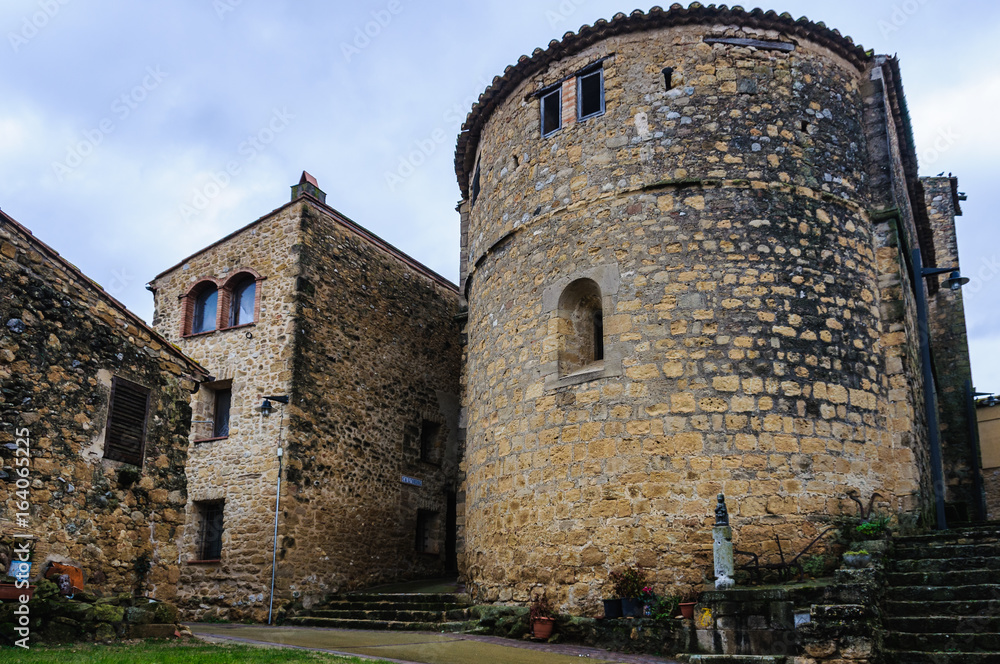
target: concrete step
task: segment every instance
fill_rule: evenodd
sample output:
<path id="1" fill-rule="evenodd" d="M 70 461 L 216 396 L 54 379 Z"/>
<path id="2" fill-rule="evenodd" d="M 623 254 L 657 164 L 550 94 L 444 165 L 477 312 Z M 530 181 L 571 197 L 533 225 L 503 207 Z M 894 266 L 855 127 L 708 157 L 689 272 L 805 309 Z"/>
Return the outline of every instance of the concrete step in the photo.
<path id="1" fill-rule="evenodd" d="M 892 587 L 888 589 L 887 598 L 891 601 L 926 601 L 941 602 L 975 600 L 995 600 L 1000 597 L 1000 584 L 979 584 L 977 585 L 970 585 L 947 587 L 921 586 L 910 586 Z"/>
<path id="2" fill-rule="evenodd" d="M 477 624 L 473 621 L 434 622 L 376 620 L 361 620 L 304 616 L 297 616 L 287 620 L 286 624 L 301 626 L 307 626 L 348 629 L 411 631 L 460 632 L 470 629 Z"/>
<path id="3" fill-rule="evenodd" d="M 889 649 L 884 652 L 887 664 L 996 664 L 1000 659 L 997 653 L 980 653 L 955 651 L 951 652 L 924 652 Z"/>
<path id="4" fill-rule="evenodd" d="M 688 660 L 690 664 L 785 664 L 788 659 L 784 656 L 767 655 L 763 656 L 755 655 L 722 655 L 715 654 L 711 655 L 691 655 Z"/>
<path id="5" fill-rule="evenodd" d="M 997 634 L 1000 630 L 1000 615 L 963 615 L 933 616 L 923 615 L 921 616 L 890 616 L 885 618 L 884 625 L 886 629 L 896 632 L 915 633 L 947 633 L 951 634 L 987 632 Z"/>
<path id="6" fill-rule="evenodd" d="M 897 546 L 893 554 L 894 560 L 917 560 L 937 558 L 954 558 L 995 557 L 1000 556 L 1000 543 L 971 543 L 967 544 L 943 545 L 936 546 L 924 545 L 915 545 Z"/>
<path id="7" fill-rule="evenodd" d="M 887 580 L 890 587 L 924 586 L 955 586 L 979 584 L 1000 584 L 1000 569 L 965 569 L 960 571 L 934 572 L 891 572 L 886 575 Z"/>
<path id="8" fill-rule="evenodd" d="M 996 599 L 991 598 L 978 600 L 965 599 L 957 601 L 886 601 L 885 606 L 885 611 L 888 616 L 915 617 L 922 616 L 1000 616 L 1000 598 Z"/>
<path id="9" fill-rule="evenodd" d="M 891 649 L 903 649 L 924 652 L 959 652 L 1000 653 L 1000 634 L 994 633 L 951 633 L 931 632 L 921 633 L 888 631 L 885 636 L 885 647 Z M 1000 661 L 999 657 L 993 661 Z"/>
<path id="10" fill-rule="evenodd" d="M 337 609 L 333 608 L 313 609 L 307 613 L 312 617 L 335 618 L 354 620 L 366 620 L 404 622 L 436 622 L 461 621 L 468 618 L 468 611 L 464 608 L 445 610 L 409 610 L 393 608 L 379 608 L 375 605 L 368 605 L 367 609 Z"/>
<path id="11" fill-rule="evenodd" d="M 992 570 L 1000 570 L 1000 556 L 992 557 L 977 556 L 962 558 L 940 558 L 920 559 L 916 558 L 892 561 L 890 571 L 903 573 L 910 572 L 936 572 L 985 569 Z"/>
<path id="12" fill-rule="evenodd" d="M 333 600 L 325 603 L 317 608 L 350 611 L 379 610 L 422 611 L 445 611 L 468 608 L 469 604 L 432 602 L 371 602 L 340 600 Z"/>
<path id="13" fill-rule="evenodd" d="M 388 594 L 366 593 L 349 593 L 332 597 L 330 601 L 344 601 L 370 603 L 385 602 L 398 603 L 443 603 L 469 605 L 472 601 L 467 593 L 392 593 Z"/>

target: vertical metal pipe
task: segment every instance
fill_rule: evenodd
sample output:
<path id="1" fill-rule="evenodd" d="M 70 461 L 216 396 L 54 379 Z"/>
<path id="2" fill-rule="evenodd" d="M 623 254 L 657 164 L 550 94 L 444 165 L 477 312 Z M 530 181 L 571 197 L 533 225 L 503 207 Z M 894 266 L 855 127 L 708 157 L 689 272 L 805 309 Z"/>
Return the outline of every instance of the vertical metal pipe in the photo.
<path id="1" fill-rule="evenodd" d="M 930 447 L 930 461 L 935 502 L 936 522 L 935 529 L 940 530 L 947 529 L 944 501 L 944 481 L 935 385 L 930 351 L 929 328 L 929 314 L 924 281 L 922 258 L 920 249 L 912 249 L 911 254 L 914 273 L 914 288 L 917 300 L 918 318 L 918 329 L 925 397 L 925 419 L 927 424 Z"/>

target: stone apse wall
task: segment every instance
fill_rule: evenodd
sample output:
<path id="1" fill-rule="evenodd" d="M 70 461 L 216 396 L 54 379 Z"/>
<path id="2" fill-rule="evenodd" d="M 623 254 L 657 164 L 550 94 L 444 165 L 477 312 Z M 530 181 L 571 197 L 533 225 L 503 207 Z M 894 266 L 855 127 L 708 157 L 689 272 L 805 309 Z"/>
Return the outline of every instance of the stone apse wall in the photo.
<path id="1" fill-rule="evenodd" d="M 869 170 L 888 171 L 869 152 L 871 62 L 861 50 L 824 28 L 760 18 L 736 28 L 733 14 L 663 28 L 621 15 L 523 60 L 481 97 L 467 122 L 455 159 L 463 192 L 463 283 L 469 306 L 464 406 L 467 410 L 466 572 L 477 599 L 525 601 L 533 585 L 544 585 L 562 609 L 591 612 L 610 591 L 607 574 L 618 565 L 637 563 L 651 570 L 657 583 L 691 589 L 711 566 L 710 520 L 717 492 L 729 496 L 737 548 L 767 553 L 778 534 L 786 552 L 802 548 L 834 515 L 854 511 L 844 492 L 880 493 L 888 507 L 918 510 L 927 500 L 914 450 L 924 444 L 913 405 L 919 401 L 913 382 L 889 380 L 909 368 L 906 351 L 893 350 L 893 370 L 887 372 L 882 287 L 894 289 L 893 332 L 901 345 L 913 343 L 906 276 L 885 274 L 906 261 L 870 215 Z M 604 358 L 568 376 L 559 372 L 572 328 L 561 298 L 581 278 L 601 288 Z M 540 138 L 538 89 L 571 89 L 577 73 L 603 67 L 606 112 L 577 122 L 572 105 L 563 111 L 563 128 Z M 782 48 L 706 42 L 706 38 L 784 42 Z M 478 163 L 480 192 L 474 204 L 469 197 Z"/>
<path id="2" fill-rule="evenodd" d="M 55 252 L 6 215 L 0 214 L 0 377 L 1 459 L 6 478 L 0 485 L 0 536 L 8 543 L 13 532 L 35 535 L 34 578 L 50 559 L 84 569 L 86 589 L 107 592 L 131 591 L 170 601 L 174 596 L 179 575 L 177 541 L 183 525 L 187 486 L 185 478 L 191 395 L 206 373 Z M 151 390 L 142 463 L 138 466 L 104 458 L 110 396 L 114 377 L 129 380 Z M 18 439 L 28 441 L 30 456 L 27 496 L 17 495 L 17 455 L 12 448 Z M 26 524 L 19 525 L 16 520 L 23 499 L 30 505 Z"/>
<path id="3" fill-rule="evenodd" d="M 279 437 L 284 450 L 275 607 L 296 600 L 309 605 L 330 593 L 381 582 L 444 573 L 447 493 L 457 490 L 456 473 L 459 357 L 458 332 L 453 319 L 459 301 L 453 286 L 315 200 L 300 197 L 184 261 L 156 279 L 156 326 L 212 371 L 214 379 L 196 400 L 188 476 L 190 497 L 185 535 L 181 543 L 182 569 L 180 592 L 187 615 L 266 619 L 269 600 Z M 234 274 L 251 269 L 257 276 L 257 319 L 252 325 L 183 336 L 184 302 L 179 296 L 207 277 L 225 284 Z M 201 527 L 198 502 L 224 500 L 222 554 L 219 561 L 198 562 Z M 230 432 L 227 438 L 206 441 L 212 432 L 197 429 L 199 418 L 212 418 L 212 386 L 232 389 Z M 424 420 L 437 424 L 437 450 L 431 463 L 420 461 L 420 430 Z M 430 551 L 416 551 L 416 523 L 419 509 L 429 516 Z M 257 409 L 266 395 L 288 395 L 291 401 L 265 418 Z M 421 481 L 422 487 L 403 483 L 403 476 Z"/>

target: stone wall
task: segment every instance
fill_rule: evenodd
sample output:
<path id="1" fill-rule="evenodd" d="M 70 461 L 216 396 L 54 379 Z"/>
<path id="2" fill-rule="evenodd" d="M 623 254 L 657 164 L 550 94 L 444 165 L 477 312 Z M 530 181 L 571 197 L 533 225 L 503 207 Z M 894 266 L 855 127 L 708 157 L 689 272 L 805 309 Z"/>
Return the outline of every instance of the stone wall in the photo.
<path id="1" fill-rule="evenodd" d="M 416 264 L 408 264 L 325 208 L 305 204 L 302 211 L 302 255 L 296 296 L 301 319 L 292 385 L 293 403 L 287 462 L 289 501 L 283 513 L 286 534 L 279 553 L 281 581 L 307 599 L 389 581 L 442 576 L 449 565 L 447 541 L 449 492 L 457 501 L 459 340 L 457 323 L 458 297 L 453 285 Z M 423 512 L 428 532 L 425 552 L 416 550 L 418 512 Z M 436 432 L 425 460 L 421 455 L 421 428 L 427 426 Z M 308 578 L 295 570 L 311 569 Z M 404 483 L 404 476 L 421 484 Z"/>
<path id="2" fill-rule="evenodd" d="M 972 376 L 967 337 L 962 290 L 952 290 L 943 283 L 951 275 L 947 274 L 929 278 L 935 287 L 928 302 L 931 343 L 936 372 L 937 397 L 940 415 L 941 440 L 945 479 L 947 486 L 946 501 L 950 509 L 949 520 L 966 521 L 986 517 L 978 514 L 982 499 L 977 493 L 974 471 L 980 459 L 973 459 L 971 435 L 974 422 L 969 421 L 969 402 L 971 398 Z M 961 215 L 957 177 L 926 177 L 921 180 L 935 246 L 936 265 L 926 266 L 958 270 L 960 266 L 956 230 L 956 216 Z"/>
<path id="3" fill-rule="evenodd" d="M 981 451 L 983 480 L 987 507 L 987 519 L 992 520 L 1000 519 L 1000 407 L 977 407 L 977 414 Z"/>
<path id="4" fill-rule="evenodd" d="M 181 606 L 188 616 L 216 615 L 264 620 L 268 614 L 279 444 L 284 448 L 275 608 L 292 599 L 309 606 L 327 594 L 376 583 L 444 573 L 448 508 L 446 491 L 456 492 L 457 453 L 458 371 L 457 295 L 453 286 L 312 198 L 300 197 L 193 256 L 156 278 L 156 325 L 213 372 L 214 381 L 196 398 L 188 475 L 190 490 L 186 531 L 182 543 Z M 184 334 L 184 294 L 203 279 L 223 284 L 242 270 L 257 275 L 258 316 L 254 324 L 195 335 Z M 222 554 L 218 561 L 198 561 L 202 519 L 199 502 L 224 500 Z M 216 439 L 209 425 L 200 430 L 198 421 L 212 419 L 215 386 L 233 390 L 229 435 Z M 437 427 L 431 463 L 420 461 L 421 428 L 425 420 Z M 424 510 L 429 552 L 416 553 L 417 510 Z M 267 418 L 258 409 L 264 396 L 290 396 Z M 422 482 L 422 486 L 402 483 L 403 475 Z"/>
<path id="5" fill-rule="evenodd" d="M 215 381 L 196 394 L 187 468 L 188 492 L 185 527 L 179 545 L 181 572 L 178 604 L 188 617 L 201 617 L 213 613 L 234 618 L 266 618 L 271 571 L 271 548 L 278 467 L 279 436 L 287 444 L 288 415 L 279 404 L 269 418 L 257 411 L 265 395 L 288 395 L 290 391 L 296 325 L 294 297 L 298 266 L 300 205 L 285 207 L 257 221 L 155 278 L 155 327 L 210 370 Z M 185 337 L 182 327 L 185 301 L 180 297 L 205 278 L 222 281 L 243 270 L 252 270 L 263 277 L 256 291 L 260 314 L 251 325 Z M 198 504 L 222 500 L 223 504 L 222 557 L 218 562 L 201 562 L 202 519 Z M 214 386 L 231 388 L 230 427 L 227 437 L 213 440 Z"/>
<path id="6" fill-rule="evenodd" d="M 657 583 L 691 589 L 710 566 L 709 519 L 717 492 L 735 497 L 731 507 L 737 547 L 768 554 L 779 536 L 785 551 L 801 549 L 831 517 L 854 508 L 843 497 L 852 488 L 866 498 L 877 490 L 892 507 L 913 509 L 924 500 L 913 454 L 886 424 L 913 422 L 913 394 L 897 394 L 886 367 L 879 248 L 866 182 L 870 162 L 866 92 L 873 71 L 800 37 L 793 51 L 704 42 L 705 37 L 789 41 L 780 31 L 707 25 L 611 32 L 538 68 L 490 108 L 470 162 L 479 165 L 481 189 L 477 202 L 463 201 L 464 280 L 469 306 L 465 406 L 467 410 L 467 570 L 477 600 L 524 601 L 533 584 L 544 584 L 561 608 L 594 613 L 611 569 L 634 562 L 650 569 Z M 601 285 L 604 357 L 577 375 L 557 372 L 566 329 L 555 301 L 569 284 L 582 277 Z M 539 100 L 532 93 L 601 62 L 607 111 L 539 138 Z M 897 292 L 903 318 L 910 296 Z M 665 86 L 663 67 L 671 67 L 671 88 Z"/>
<path id="7" fill-rule="evenodd" d="M 4 480 L 0 485 L 3 539 L 25 528 L 16 522 L 22 497 L 15 486 L 18 441 L 27 440 L 30 451 L 27 531 L 37 537 L 33 576 L 43 571 L 49 559 L 82 567 L 87 588 L 108 592 L 130 591 L 167 599 L 174 598 L 179 573 L 177 548 L 188 491 L 185 475 L 191 394 L 206 374 L 88 278 L 4 214 L 0 218 L 0 378 L 0 438 Z M 142 468 L 104 458 L 106 428 L 113 377 L 130 380 L 151 390 Z"/>

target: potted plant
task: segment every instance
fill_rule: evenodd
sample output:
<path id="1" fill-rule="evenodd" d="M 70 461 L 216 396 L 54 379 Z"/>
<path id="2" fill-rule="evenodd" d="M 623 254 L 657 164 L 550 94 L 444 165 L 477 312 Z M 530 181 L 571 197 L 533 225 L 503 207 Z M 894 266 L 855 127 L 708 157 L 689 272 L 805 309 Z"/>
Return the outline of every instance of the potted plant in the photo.
<path id="1" fill-rule="evenodd" d="M 696 604 L 696 598 L 692 595 L 686 595 L 681 602 L 679 602 L 678 606 L 680 610 L 682 619 L 693 619 L 694 615 L 694 608 Z"/>
<path id="2" fill-rule="evenodd" d="M 531 603 L 529 613 L 529 623 L 533 638 L 541 640 L 547 640 L 552 634 L 554 626 L 554 612 L 544 592 L 537 596 Z"/>
<path id="3" fill-rule="evenodd" d="M 645 586 L 645 574 L 639 566 L 627 567 L 620 571 L 615 571 L 611 573 L 610 577 L 616 593 L 621 598 L 622 604 L 622 614 L 626 617 L 641 617 L 643 609 L 642 593 Z"/>
<path id="4" fill-rule="evenodd" d="M 604 617 L 610 619 L 622 617 L 622 601 L 620 597 L 608 598 L 602 600 L 604 609 Z"/>
<path id="5" fill-rule="evenodd" d="M 650 616 L 655 620 L 673 620 L 677 615 L 680 601 L 680 597 L 673 595 L 655 595 L 650 605 Z"/>
<path id="6" fill-rule="evenodd" d="M 861 568 L 868 567 L 871 562 L 872 558 L 871 554 L 865 549 L 861 549 L 857 550 L 847 551 L 843 554 L 843 559 L 846 565 L 852 568 Z"/>

